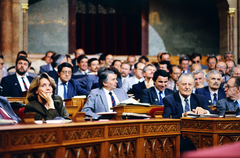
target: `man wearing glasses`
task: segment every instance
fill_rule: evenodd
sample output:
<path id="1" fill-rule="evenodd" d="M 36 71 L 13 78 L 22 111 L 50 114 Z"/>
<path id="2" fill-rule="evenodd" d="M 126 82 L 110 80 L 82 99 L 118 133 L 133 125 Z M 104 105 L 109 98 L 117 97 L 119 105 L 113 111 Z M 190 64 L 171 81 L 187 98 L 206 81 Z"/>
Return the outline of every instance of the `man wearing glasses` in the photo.
<path id="1" fill-rule="evenodd" d="M 222 82 L 226 82 L 227 80 L 225 76 L 227 68 L 228 68 L 225 62 L 218 62 L 216 65 L 216 66 L 215 70 L 219 71 L 222 75 L 221 83 Z"/>
<path id="2" fill-rule="evenodd" d="M 194 52 L 191 56 L 191 58 L 192 64 L 196 64 L 194 63 L 200 64 L 203 70 L 204 69 L 208 69 L 209 68 L 205 65 L 201 65 L 201 63 L 202 58 L 201 54 L 200 54 L 196 52 Z"/>
<path id="3" fill-rule="evenodd" d="M 236 115 L 240 115 L 239 106 L 240 108 L 240 77 L 233 77 L 229 79 L 225 87 L 225 90 L 226 98 L 219 100 L 216 105 L 217 109 L 217 113 L 221 116 L 223 116 L 226 110 L 227 111 L 236 111 Z"/>
<path id="4" fill-rule="evenodd" d="M 56 93 L 57 95 L 61 96 L 63 100 L 69 98 L 71 98 L 77 95 L 87 95 L 88 93 L 85 89 L 81 88 L 79 84 L 74 80 L 70 77 L 72 77 L 72 74 L 73 68 L 71 64 L 64 62 L 58 66 L 58 70 L 57 75 L 58 73 L 58 78 L 56 79 L 55 80 L 57 86 Z"/>

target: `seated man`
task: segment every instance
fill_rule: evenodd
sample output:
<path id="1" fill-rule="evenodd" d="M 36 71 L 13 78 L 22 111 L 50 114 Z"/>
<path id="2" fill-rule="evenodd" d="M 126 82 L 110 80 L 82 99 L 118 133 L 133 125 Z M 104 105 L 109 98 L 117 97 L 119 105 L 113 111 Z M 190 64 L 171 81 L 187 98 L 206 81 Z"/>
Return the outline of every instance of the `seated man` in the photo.
<path id="1" fill-rule="evenodd" d="M 1 85 L 3 88 L 3 96 L 20 97 L 24 97 L 26 92 L 28 91 L 30 84 L 34 77 L 28 76 L 26 74 L 30 66 L 30 62 L 29 61 L 26 57 L 22 56 L 19 56 L 16 61 L 15 65 L 16 73 L 12 74 L 14 75 L 9 75 L 7 76 L 2 78 Z"/>
<path id="2" fill-rule="evenodd" d="M 190 73 L 190 70 L 188 69 L 189 67 L 189 61 L 190 61 L 188 56 L 184 55 L 182 56 L 180 56 L 179 61 L 179 66 L 181 67 L 182 73 Z"/>
<path id="3" fill-rule="evenodd" d="M 217 114 L 220 114 L 218 115 L 223 116 L 226 110 L 227 111 L 237 111 L 236 115 L 240 115 L 240 109 L 239 111 L 240 103 L 240 77 L 233 77 L 228 80 L 228 81 L 225 88 L 226 98 L 219 100 L 216 105 L 217 110 Z"/>
<path id="4" fill-rule="evenodd" d="M 0 96 L 0 119 L 10 120 L 14 120 L 17 123 L 19 123 L 21 120 L 14 112 L 8 100 L 7 99 L 7 98 Z"/>
<path id="5" fill-rule="evenodd" d="M 92 58 L 88 60 L 88 67 L 90 71 L 90 75 L 91 74 L 97 75 L 97 72 L 100 66 L 99 67 L 99 62 L 97 58 Z"/>
<path id="6" fill-rule="evenodd" d="M 181 68 L 177 65 L 172 65 L 169 71 L 169 74 L 171 78 L 169 79 L 167 87 L 168 88 L 172 90 L 177 90 L 176 82 L 177 82 L 179 77 L 181 73 Z"/>
<path id="7" fill-rule="evenodd" d="M 52 58 L 53 62 L 51 64 L 53 68 L 53 70 L 48 72 L 48 75 L 54 79 L 55 81 L 58 76 L 57 72 L 58 70 L 57 71 L 58 66 L 64 62 L 67 62 L 67 59 L 65 55 L 60 54 L 56 54 L 52 56 Z"/>
<path id="8" fill-rule="evenodd" d="M 197 94 L 192 94 L 192 92 L 194 85 L 194 78 L 192 74 L 184 73 L 179 78 L 177 84 L 179 92 L 178 90 L 171 95 L 166 96 L 163 100 L 164 108 L 163 117 L 166 118 L 170 118 L 171 115 L 173 119 L 174 118 L 187 117 L 188 113 L 202 114 L 214 113 L 204 102 L 204 96 Z"/>
<path id="9" fill-rule="evenodd" d="M 205 96 L 205 104 L 208 105 L 216 105 L 216 103 L 217 101 L 226 97 L 225 93 L 223 88 L 220 87 L 221 83 L 221 77 L 222 77 L 220 72 L 215 70 L 211 70 L 207 75 L 207 79 L 206 80 L 209 86 L 204 87 L 196 90 L 195 94 L 201 94 Z"/>
<path id="10" fill-rule="evenodd" d="M 196 89 L 203 88 L 204 86 L 205 79 L 204 74 L 202 70 L 194 70 L 192 73 L 194 77 L 195 87 L 194 85 L 193 93 L 195 93 Z"/>
<path id="11" fill-rule="evenodd" d="M 203 70 L 204 74 L 206 74 L 212 70 L 214 70 L 217 62 L 217 58 L 214 56 L 209 56 L 207 59 L 207 64 L 208 68 Z"/>
<path id="12" fill-rule="evenodd" d="M 135 98 L 139 99 L 141 97 L 141 93 L 143 89 L 149 88 L 154 86 L 153 83 L 153 79 L 152 81 L 153 76 L 154 72 L 155 74 L 156 68 L 153 64 L 149 64 L 147 65 L 143 68 L 143 72 L 144 80 L 143 82 L 139 82 L 139 83 L 133 85 L 132 90 L 133 93 Z"/>
<path id="13" fill-rule="evenodd" d="M 205 65 L 201 65 L 201 62 L 202 58 L 201 54 L 200 54 L 196 52 L 194 52 L 193 54 L 192 52 L 191 58 L 192 64 L 197 64 L 195 63 L 200 64 L 201 68 L 201 69 L 205 69 L 209 68 Z"/>
<path id="14" fill-rule="evenodd" d="M 168 78 L 169 76 L 167 72 L 163 70 L 158 70 L 153 74 L 154 87 L 148 88 L 149 89 L 144 89 L 141 94 L 140 102 L 143 103 L 150 103 L 152 105 L 163 105 L 163 98 L 168 95 L 173 93 L 173 91 L 167 88 L 166 89 L 168 82 Z"/>
<path id="15" fill-rule="evenodd" d="M 52 57 L 52 55 L 55 55 L 56 53 L 52 51 L 49 51 L 45 53 L 45 55 L 44 60 L 45 60 L 47 64 L 45 65 L 40 66 L 40 69 L 39 74 L 43 73 L 44 72 L 48 72 L 53 70 L 53 68 L 51 64 L 53 60 Z"/>
<path id="16" fill-rule="evenodd" d="M 159 64 L 159 69 L 161 70 L 165 70 L 166 72 L 170 72 L 169 71 L 171 67 L 170 61 L 162 60 Z"/>
<path id="17" fill-rule="evenodd" d="M 107 112 L 112 111 L 110 108 L 115 106 L 119 104 L 121 102 L 128 99 L 128 97 L 126 93 L 123 89 L 120 89 L 116 88 L 117 84 L 117 74 L 116 74 L 112 71 L 106 70 L 99 75 L 99 83 L 100 87 L 93 90 L 91 92 L 88 97 L 88 99 L 84 106 L 82 110 L 83 113 L 84 111 L 86 115 L 94 117 L 98 117 L 97 113 L 96 115 L 95 113 L 102 112 Z"/>
<path id="18" fill-rule="evenodd" d="M 73 74 L 77 76 L 78 75 L 86 75 L 90 72 L 88 68 L 88 60 L 87 56 L 83 55 L 81 55 L 77 58 L 78 66 L 78 71 Z"/>
<path id="19" fill-rule="evenodd" d="M 64 62 L 58 66 L 58 73 L 57 71 L 59 78 L 58 76 L 57 81 L 55 78 L 55 82 L 57 86 L 56 94 L 63 98 L 61 99 L 63 100 L 69 98 L 71 98 L 77 95 L 87 95 L 88 93 L 85 89 L 81 88 L 78 82 L 77 82 L 72 79 L 71 79 L 73 68 L 71 64 Z"/>
<path id="20" fill-rule="evenodd" d="M 124 61 L 121 66 L 120 73 L 121 74 L 120 87 L 122 87 L 122 83 L 126 80 L 124 79 L 131 77 L 130 73 L 131 71 L 131 65 L 129 61 Z"/>

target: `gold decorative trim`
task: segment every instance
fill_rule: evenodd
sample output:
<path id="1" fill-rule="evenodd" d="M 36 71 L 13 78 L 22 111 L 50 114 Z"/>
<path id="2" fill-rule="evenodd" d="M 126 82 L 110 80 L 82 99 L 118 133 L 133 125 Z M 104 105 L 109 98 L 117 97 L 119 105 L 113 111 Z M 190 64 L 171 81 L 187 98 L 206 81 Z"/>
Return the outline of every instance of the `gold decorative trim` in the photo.
<path id="1" fill-rule="evenodd" d="M 25 13 L 26 13 L 29 8 L 28 5 L 28 3 L 21 3 L 22 9 L 24 14 Z"/>
<path id="2" fill-rule="evenodd" d="M 229 8 L 228 14 L 229 12 L 230 17 L 233 17 L 235 13 L 235 8 Z"/>

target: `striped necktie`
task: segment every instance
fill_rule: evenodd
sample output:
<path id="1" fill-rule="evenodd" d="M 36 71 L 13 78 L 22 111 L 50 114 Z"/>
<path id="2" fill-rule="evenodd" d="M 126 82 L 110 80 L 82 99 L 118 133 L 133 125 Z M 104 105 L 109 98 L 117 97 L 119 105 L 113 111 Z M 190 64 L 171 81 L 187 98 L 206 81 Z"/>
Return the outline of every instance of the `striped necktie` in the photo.
<path id="1" fill-rule="evenodd" d="M 212 95 L 214 96 L 213 101 L 213 105 L 216 105 L 217 99 L 217 94 L 215 93 Z"/>
<path id="2" fill-rule="evenodd" d="M 184 99 L 185 103 L 186 101 L 185 108 L 185 112 L 190 111 L 188 100 L 189 99 Z"/>
<path id="3" fill-rule="evenodd" d="M 0 115 L 1 115 L 3 119 L 8 120 L 14 120 L 12 118 L 5 114 L 3 109 L 1 107 L 0 109 Z"/>
<path id="4" fill-rule="evenodd" d="M 113 97 L 112 92 L 109 92 L 110 98 L 111 96 L 112 103 L 112 107 L 115 107 L 116 105 L 115 98 Z"/>
<path id="5" fill-rule="evenodd" d="M 24 80 L 24 77 L 21 77 L 22 79 L 25 90 L 26 92 L 28 90 L 27 86 Z"/>

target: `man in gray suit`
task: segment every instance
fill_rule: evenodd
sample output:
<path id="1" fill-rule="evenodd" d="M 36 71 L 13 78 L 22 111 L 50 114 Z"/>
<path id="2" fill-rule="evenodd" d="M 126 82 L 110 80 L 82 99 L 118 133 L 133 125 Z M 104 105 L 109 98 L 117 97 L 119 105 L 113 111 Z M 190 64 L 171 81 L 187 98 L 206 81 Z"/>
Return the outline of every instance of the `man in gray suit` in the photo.
<path id="1" fill-rule="evenodd" d="M 240 115 L 239 111 L 240 103 L 240 77 L 233 77 L 229 79 L 226 85 L 225 90 L 226 98 L 219 100 L 216 105 L 217 109 L 217 113 L 222 116 L 224 115 L 225 111 L 237 111 L 236 115 Z"/>
<path id="2" fill-rule="evenodd" d="M 116 74 L 112 71 L 106 70 L 99 75 L 99 88 L 93 89 L 90 93 L 88 97 L 88 99 L 84 106 L 82 110 L 83 113 L 84 111 L 86 116 L 87 115 L 92 117 L 96 117 L 100 116 L 95 113 L 102 112 L 109 112 L 113 111 L 109 108 L 116 106 L 121 102 L 127 99 L 128 99 L 128 97 L 126 93 L 123 89 L 120 89 L 116 88 L 117 84 L 117 74 Z"/>

